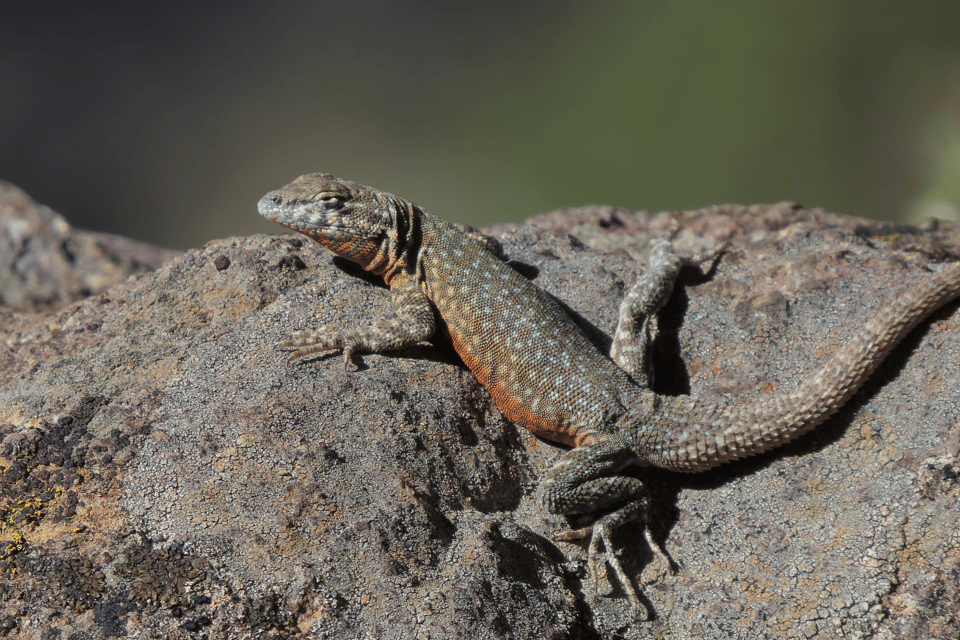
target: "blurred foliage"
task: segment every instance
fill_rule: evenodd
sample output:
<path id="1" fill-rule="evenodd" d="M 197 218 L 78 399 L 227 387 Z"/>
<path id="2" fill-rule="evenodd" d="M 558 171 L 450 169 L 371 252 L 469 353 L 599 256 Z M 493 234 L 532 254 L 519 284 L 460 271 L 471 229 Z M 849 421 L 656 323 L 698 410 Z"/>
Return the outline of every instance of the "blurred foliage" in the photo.
<path id="1" fill-rule="evenodd" d="M 273 229 L 254 212 L 257 198 L 302 173 L 323 170 L 393 191 L 447 217 L 477 225 L 524 218 L 556 208 L 597 202 L 654 210 L 789 200 L 853 215 L 917 221 L 931 214 L 960 220 L 960 5 L 954 0 L 911 3 L 812 0 L 802 3 L 771 3 L 758 0 L 647 2 L 410 3 L 362 0 L 349 3 L 179 3 L 148 8 L 115 2 L 64 4 L 60 11 L 7 6 L 0 16 L 0 78 L 10 90 L 0 109 L 0 177 L 18 184 L 81 226 L 111 230 L 162 245 L 188 247 L 215 237 Z"/>

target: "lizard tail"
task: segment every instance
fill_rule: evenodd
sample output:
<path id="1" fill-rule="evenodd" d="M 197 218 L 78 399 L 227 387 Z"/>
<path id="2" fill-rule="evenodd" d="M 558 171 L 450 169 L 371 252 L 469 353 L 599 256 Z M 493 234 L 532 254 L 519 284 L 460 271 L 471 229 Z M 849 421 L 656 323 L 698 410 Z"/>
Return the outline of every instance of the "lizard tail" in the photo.
<path id="1" fill-rule="evenodd" d="M 661 417 L 666 421 L 664 441 L 654 445 L 650 463 L 679 471 L 695 472 L 705 470 L 727 462 L 759 454 L 788 442 L 814 428 L 836 412 L 860 387 L 901 339 L 933 311 L 960 295 L 960 262 L 938 273 L 890 304 L 868 322 L 861 333 L 850 341 L 796 390 L 759 402 L 740 405 L 681 397 L 663 407 Z"/>

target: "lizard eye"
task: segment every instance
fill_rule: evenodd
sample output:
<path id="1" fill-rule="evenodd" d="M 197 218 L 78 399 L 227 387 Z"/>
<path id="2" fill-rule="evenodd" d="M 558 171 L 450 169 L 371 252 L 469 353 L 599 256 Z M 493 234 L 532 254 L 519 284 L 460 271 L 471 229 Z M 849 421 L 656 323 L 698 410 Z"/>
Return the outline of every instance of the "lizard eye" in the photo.
<path id="1" fill-rule="evenodd" d="M 341 196 L 333 194 L 325 194 L 319 197 L 319 202 L 323 204 L 326 208 L 339 208 L 342 203 L 343 198 Z"/>

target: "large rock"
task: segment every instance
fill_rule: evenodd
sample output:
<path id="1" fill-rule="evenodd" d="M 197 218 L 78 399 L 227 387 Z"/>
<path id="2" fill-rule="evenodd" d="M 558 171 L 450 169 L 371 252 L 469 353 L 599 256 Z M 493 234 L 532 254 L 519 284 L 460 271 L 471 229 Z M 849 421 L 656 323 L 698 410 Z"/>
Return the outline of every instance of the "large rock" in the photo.
<path id="1" fill-rule="evenodd" d="M 82 298 L 98 294 L 129 276 L 150 272 L 180 253 L 115 235 L 75 229 L 62 216 L 35 202 L 25 193 L 10 183 L 0 181 L 0 309 L 48 311 Z"/>
<path id="2" fill-rule="evenodd" d="M 960 624 L 960 314 L 954 301 L 914 331 L 844 409 L 815 432 L 776 452 L 697 476 L 646 470 L 655 493 L 654 530 L 680 571 L 640 587 L 656 618 L 635 621 L 621 591 L 598 596 L 586 576 L 584 547 L 550 540 L 568 521 L 543 513 L 533 498 L 538 480 L 563 451 L 504 420 L 486 393 L 443 340 L 388 355 L 364 355 L 356 371 L 335 354 L 288 366 L 273 344 L 295 330 L 329 322 L 362 323 L 392 311 L 383 286 L 301 237 L 288 235 L 221 239 L 54 311 L 47 293 L 32 311 L 5 312 L 0 330 L 0 512 L 4 523 L 0 564 L 0 636 L 30 638 L 305 637 L 336 638 L 956 638 Z M 900 228 L 784 204 L 653 214 L 598 207 L 558 212 L 500 231 L 514 267 L 563 300 L 605 349 L 622 291 L 642 272 L 649 238 L 675 235 L 679 251 L 692 254 L 727 240 L 732 246 L 707 277 L 690 270 L 662 315 L 656 354 L 658 392 L 759 397 L 792 389 L 876 311 L 958 254 L 958 227 Z M 649 555 L 637 524 L 614 535 L 625 568 L 639 580 Z M 62 274 L 35 286 L 55 289 Z"/>

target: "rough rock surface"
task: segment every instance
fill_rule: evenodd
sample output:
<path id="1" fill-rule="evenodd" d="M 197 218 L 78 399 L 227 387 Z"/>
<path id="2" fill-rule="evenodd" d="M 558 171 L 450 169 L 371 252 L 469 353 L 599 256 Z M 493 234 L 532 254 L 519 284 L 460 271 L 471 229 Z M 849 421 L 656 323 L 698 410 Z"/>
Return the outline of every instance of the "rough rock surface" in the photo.
<path id="1" fill-rule="evenodd" d="M 181 252 L 159 248 L 119 236 L 76 229 L 72 228 L 63 217 L 45 206 L 39 205 L 20 189 L 9 183 L 0 181 L 0 308 L 7 310 L 14 309 L 51 310 L 73 301 L 99 293 L 132 275 L 150 272 Z"/>
<path id="2" fill-rule="evenodd" d="M 504 421 L 486 393 L 442 341 L 388 355 L 364 355 L 358 371 L 345 369 L 340 356 L 323 356 L 290 367 L 272 345 L 293 330 L 329 321 L 362 322 L 391 311 L 384 288 L 319 247 L 291 235 L 227 238 L 198 249 L 53 311 L 49 295 L 4 297 L 22 307 L 35 300 L 33 312 L 4 312 L 0 335 L 0 637 L 71 638 L 956 638 L 960 624 L 960 302 L 951 303 L 914 331 L 843 411 L 810 435 L 773 453 L 697 476 L 646 471 L 655 493 L 654 530 L 680 571 L 641 587 L 656 619 L 633 621 L 622 592 L 598 596 L 585 579 L 583 547 L 550 540 L 568 522 L 542 512 L 532 497 L 538 480 L 563 451 Z M 564 301 L 605 348 L 623 289 L 642 271 L 648 240 L 675 233 L 679 251 L 693 253 L 727 240 L 732 247 L 708 277 L 688 271 L 662 317 L 656 353 L 658 392 L 753 396 L 788 390 L 855 332 L 869 315 L 959 252 L 958 227 L 899 228 L 781 204 L 653 214 L 596 207 L 557 212 L 499 231 L 515 267 Z M 625 526 L 615 535 L 626 569 L 640 579 L 648 555 L 638 526 Z M 28 289 L 51 291 L 64 285 L 62 272 L 38 273 Z M 0 189 L 0 216 L 9 215 L 11 192 L 20 212 L 29 209 L 22 193 Z"/>

